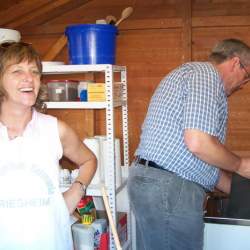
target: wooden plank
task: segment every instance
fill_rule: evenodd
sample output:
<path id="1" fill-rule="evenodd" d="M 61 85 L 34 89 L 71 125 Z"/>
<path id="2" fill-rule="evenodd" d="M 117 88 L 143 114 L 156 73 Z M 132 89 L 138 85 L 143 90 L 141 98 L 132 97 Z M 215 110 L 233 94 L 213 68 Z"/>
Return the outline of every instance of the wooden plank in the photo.
<path id="1" fill-rule="evenodd" d="M 12 27 L 7 24 L 15 20 L 16 20 L 23 17 L 24 16 L 29 16 L 29 13 L 31 13 L 38 8 L 41 8 L 45 5 L 51 1 L 49 0 L 23 0 L 12 4 L 11 7 L 5 9 L 1 9 L 0 12 L 0 25 L 5 26 Z"/>
<path id="2" fill-rule="evenodd" d="M 182 6 L 183 20 L 183 29 L 182 33 L 183 45 L 183 62 L 191 61 L 192 59 L 192 0 L 187 0 L 185 1 L 184 1 Z"/>
<path id="3" fill-rule="evenodd" d="M 83 5 L 92 0 L 72 0 L 74 1 L 69 1 L 69 2 L 57 7 L 58 8 L 52 9 L 46 13 L 43 14 L 39 16 L 40 17 L 33 20 L 32 21 L 32 26 L 41 25 L 49 22 L 55 18 L 71 11 L 74 11 Z"/>
<path id="4" fill-rule="evenodd" d="M 84 118 L 83 126 L 85 133 L 87 137 L 93 137 L 95 134 L 95 111 L 93 110 L 85 110 L 85 114 L 83 120 Z"/>
<path id="5" fill-rule="evenodd" d="M 162 18 L 160 19 L 153 19 L 131 20 L 127 20 L 120 25 L 119 28 L 120 31 L 133 30 L 159 29 L 172 28 L 180 28 L 184 26 L 182 18 Z M 192 17 L 192 28 L 213 27 L 229 27 L 246 26 L 250 26 L 250 16 L 219 16 L 215 17 Z M 22 34 L 27 35 L 41 35 L 58 34 L 62 34 L 64 31 L 66 26 L 71 24 L 56 24 L 48 25 L 46 24 L 38 26 L 23 26 L 18 28 Z M 92 21 L 88 20 L 87 23 Z"/>
<path id="6" fill-rule="evenodd" d="M 126 23 L 125 21 L 119 26 L 119 30 L 121 31 L 134 30 L 138 30 L 143 29 L 141 30 L 153 29 L 182 28 L 183 24 L 183 20 L 180 18 L 164 18 L 160 19 L 154 19 L 132 20 L 126 20 Z M 19 28 L 19 29 L 23 35 L 43 35 L 58 34 L 62 34 L 64 31 L 66 26 L 71 24 L 67 23 L 69 24 L 54 24 L 50 25 L 46 24 L 38 26 L 24 26 Z"/>
<path id="7" fill-rule="evenodd" d="M 9 0 L 7 1 L 0 1 L 0 10 L 1 10 L 0 12 L 11 7 L 16 4 L 21 3 L 19 2 L 24 2 L 24 0 Z"/>
<path id="8" fill-rule="evenodd" d="M 205 2 L 204 0 L 199 1 L 195 0 L 194 2 L 193 0 L 193 16 L 231 16 L 244 15 L 248 15 L 250 12 L 250 4 L 249 0 L 210 0 Z"/>
<path id="9" fill-rule="evenodd" d="M 109 1 L 103 1 L 103 3 L 100 1 L 92 1 L 79 8 L 65 14 L 59 17 L 54 18 L 49 24 L 65 23 L 69 22 L 74 23 L 85 23 L 92 18 L 92 22 L 95 22 L 95 20 L 104 18 L 108 15 L 113 15 L 117 17 L 120 17 L 122 11 L 126 6 L 130 6 L 134 7 L 134 13 L 125 21 L 132 20 L 157 19 L 179 17 L 178 11 L 178 7 L 174 4 L 165 4 L 166 1 L 147 1 L 147 3 L 142 3 L 131 1 L 126 1 L 126 5 L 124 5 L 124 0 L 117 0 L 116 3 Z"/>
<path id="10" fill-rule="evenodd" d="M 242 40 L 249 44 L 250 44 L 249 29 L 250 28 L 245 26 L 239 27 L 228 27 L 224 26 L 226 27 L 206 27 L 208 28 L 201 27 L 193 28 L 192 36 L 193 42 L 193 48 L 192 52 L 193 60 L 197 60 L 198 61 L 203 60 L 207 60 L 212 47 L 220 40 L 227 38 L 231 38 L 234 37 Z"/>
<path id="11" fill-rule="evenodd" d="M 43 36 L 55 35 L 63 34 L 65 30 L 66 25 L 64 24 L 57 24 L 53 25 L 45 24 L 44 25 L 30 26 L 20 26 L 18 30 L 20 31 L 22 35 L 27 36 Z"/>
<path id="12" fill-rule="evenodd" d="M 45 55 L 43 58 L 44 61 L 50 61 L 54 60 L 54 59 L 60 52 L 65 46 L 67 43 L 67 39 L 65 35 L 63 34 L 55 43 Z"/>
<path id="13" fill-rule="evenodd" d="M 225 27 L 244 26 L 249 26 L 250 24 L 250 16 L 248 15 L 246 16 L 218 16 L 198 17 L 192 17 L 192 26 L 195 27 Z"/>
<path id="14" fill-rule="evenodd" d="M 61 34 L 49 35 L 43 35 L 39 36 L 31 35 L 26 35 L 22 34 L 22 40 L 29 43 L 33 44 L 34 48 L 38 51 L 43 61 L 45 56 L 48 53 L 55 44 L 57 41 L 60 36 L 61 38 L 62 32 Z M 68 53 L 67 46 L 65 46 L 57 55 L 53 60 L 58 61 L 63 61 L 64 63 L 68 63 Z"/>
<path id="15" fill-rule="evenodd" d="M 129 20 L 129 19 L 123 22 L 119 27 L 120 30 L 130 30 L 145 29 L 149 29 L 174 28 L 178 28 L 182 27 L 183 23 L 183 22 L 182 18 L 178 18 L 165 18 L 147 19 Z"/>
<path id="16" fill-rule="evenodd" d="M 28 15 L 24 15 L 15 20 L 5 24 L 11 28 L 15 28 L 20 26 L 30 21 L 35 18 L 38 18 L 39 16 L 44 14 L 50 11 L 71 1 L 72 0 L 53 0 L 55 1 L 50 1 L 48 4 L 44 5 L 37 9 L 30 12 L 29 13 Z"/>

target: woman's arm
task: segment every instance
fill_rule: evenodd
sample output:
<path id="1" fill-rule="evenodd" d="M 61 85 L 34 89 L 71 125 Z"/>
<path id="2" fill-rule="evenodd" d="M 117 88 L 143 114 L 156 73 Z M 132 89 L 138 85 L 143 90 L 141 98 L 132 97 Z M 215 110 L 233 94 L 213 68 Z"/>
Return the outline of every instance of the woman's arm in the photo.
<path id="1" fill-rule="evenodd" d="M 88 186 L 92 179 L 95 173 L 97 166 L 97 160 L 94 154 L 88 148 L 80 139 L 74 130 L 64 122 L 59 120 L 58 125 L 60 138 L 63 148 L 63 155 L 76 164 L 79 168 L 79 174 L 76 180 L 79 181 L 85 185 Z M 76 182 L 72 184 L 70 188 L 63 194 L 66 203 L 71 214 L 73 213 L 77 205 L 84 193 L 81 188 L 81 184 Z"/>

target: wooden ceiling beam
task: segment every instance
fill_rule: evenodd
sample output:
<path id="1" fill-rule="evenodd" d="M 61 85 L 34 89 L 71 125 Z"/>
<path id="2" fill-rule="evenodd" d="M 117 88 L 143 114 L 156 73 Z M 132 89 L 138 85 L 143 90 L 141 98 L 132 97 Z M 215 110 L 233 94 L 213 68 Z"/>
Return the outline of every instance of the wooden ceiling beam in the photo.
<path id="1" fill-rule="evenodd" d="M 2 10 L 7 9 L 11 7 L 15 4 L 22 2 L 20 1 L 25 1 L 23 0 L 9 0 L 7 1 L 0 1 L 0 10 Z"/>
<path id="2" fill-rule="evenodd" d="M 93 1 L 89 1 L 88 4 L 86 1 L 86 4 L 72 10 L 64 13 L 64 14 L 57 17 L 55 17 L 48 22 L 50 25 L 61 23 L 78 23 L 83 22 L 81 23 L 86 23 L 86 20 L 91 18 L 92 21 L 97 19 L 101 19 L 104 18 L 103 13 L 105 13 L 109 14 L 111 12 L 106 10 L 105 8 L 96 8 L 98 7 L 90 2 L 94 2 Z M 101 16 L 100 14 L 101 12 Z"/>
<path id="3" fill-rule="evenodd" d="M 0 25 L 3 26 L 7 26 L 8 24 L 9 23 L 22 17 L 26 15 L 29 16 L 30 12 L 31 13 L 38 8 L 40 8 L 46 4 L 50 2 L 50 0 L 31 0 L 33 1 L 27 0 L 22 0 L 24 1 L 19 1 L 19 2 L 11 5 L 11 7 L 7 8 L 1 8 L 0 13 Z"/>
<path id="4" fill-rule="evenodd" d="M 40 25 L 45 24 L 60 16 L 64 15 L 64 14 L 79 8 L 81 6 L 93 0 L 73 0 L 63 5 L 56 7 L 58 8 L 53 9 L 47 13 L 45 13 L 39 16 L 39 18 L 37 18 L 32 21 L 32 25 Z"/>
<path id="5" fill-rule="evenodd" d="M 31 21 L 33 20 L 31 19 L 37 18 L 40 16 L 45 14 L 55 9 L 68 3 L 73 0 L 53 0 L 37 9 L 30 12 L 28 13 L 30 14 L 26 14 L 13 21 L 6 23 L 7 26 L 11 28 L 15 28 L 20 26 Z"/>

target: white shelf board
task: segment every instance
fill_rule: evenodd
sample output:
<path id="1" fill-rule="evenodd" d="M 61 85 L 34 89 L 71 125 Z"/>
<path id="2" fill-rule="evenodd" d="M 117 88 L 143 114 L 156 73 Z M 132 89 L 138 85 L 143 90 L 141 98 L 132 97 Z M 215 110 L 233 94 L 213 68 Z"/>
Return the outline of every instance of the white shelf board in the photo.
<path id="1" fill-rule="evenodd" d="M 89 102 L 73 101 L 69 101 L 67 102 L 46 102 L 46 105 L 48 109 L 102 109 L 106 108 L 106 102 Z"/>
<path id="2" fill-rule="evenodd" d="M 112 67 L 114 72 L 120 72 L 126 70 L 126 67 L 124 66 L 120 66 L 108 64 L 97 64 L 93 65 L 44 65 L 43 68 L 43 74 L 71 74 L 85 72 L 104 72 L 111 67 Z"/>
<path id="3" fill-rule="evenodd" d="M 105 109 L 107 106 L 107 102 L 90 102 L 72 101 L 68 101 L 66 102 L 45 102 L 46 105 L 48 109 Z M 119 101 L 121 102 L 114 102 L 114 107 L 118 107 L 123 105 L 127 102 L 123 101 Z"/>

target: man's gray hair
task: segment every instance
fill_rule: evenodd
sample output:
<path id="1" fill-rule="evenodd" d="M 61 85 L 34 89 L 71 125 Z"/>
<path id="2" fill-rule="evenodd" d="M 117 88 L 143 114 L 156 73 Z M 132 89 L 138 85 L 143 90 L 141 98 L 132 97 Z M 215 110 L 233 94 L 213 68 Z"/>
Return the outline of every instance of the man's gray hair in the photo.
<path id="1" fill-rule="evenodd" d="M 236 39 L 226 39 L 217 43 L 213 49 L 209 57 L 210 60 L 213 61 L 218 64 L 223 63 L 223 62 L 236 56 L 240 58 L 241 62 L 245 65 L 250 65 L 250 48 L 247 44 L 240 40 Z"/>

